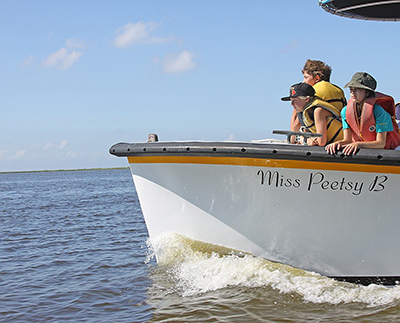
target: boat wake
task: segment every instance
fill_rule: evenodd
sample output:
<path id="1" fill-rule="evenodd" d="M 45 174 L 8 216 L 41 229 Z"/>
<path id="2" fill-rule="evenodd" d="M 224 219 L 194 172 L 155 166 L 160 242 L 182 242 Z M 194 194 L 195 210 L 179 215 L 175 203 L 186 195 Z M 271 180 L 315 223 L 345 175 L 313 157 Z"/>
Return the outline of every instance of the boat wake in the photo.
<path id="1" fill-rule="evenodd" d="M 152 245 L 149 249 L 148 261 L 157 254 L 158 267 L 169 276 L 173 283 L 173 290 L 184 297 L 198 295 L 231 287 L 262 288 L 270 288 L 284 294 L 297 294 L 304 302 L 337 304 L 362 303 L 369 307 L 380 306 L 400 302 L 400 286 L 388 287 L 372 284 L 368 286 L 363 286 L 345 282 L 339 282 L 312 272 L 305 271 L 281 264 L 272 262 L 262 258 L 223 247 L 197 241 L 172 233 L 166 233 L 156 241 L 152 241 Z"/>

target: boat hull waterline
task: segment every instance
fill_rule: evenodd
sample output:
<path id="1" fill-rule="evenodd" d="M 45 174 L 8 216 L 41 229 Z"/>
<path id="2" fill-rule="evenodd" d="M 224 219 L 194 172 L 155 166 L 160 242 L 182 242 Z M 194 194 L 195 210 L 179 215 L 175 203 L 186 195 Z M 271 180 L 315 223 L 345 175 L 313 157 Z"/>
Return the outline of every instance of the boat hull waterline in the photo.
<path id="1" fill-rule="evenodd" d="M 116 144 L 109 151 L 118 156 L 127 156 L 150 237 L 153 241 L 169 231 L 198 240 L 224 246 L 263 257 L 267 259 L 342 280 L 366 284 L 370 283 L 395 284 L 400 280 L 399 234 L 400 220 L 395 202 L 400 181 L 399 153 L 374 150 L 354 157 L 330 156 L 320 147 L 304 147 L 289 145 L 238 143 L 221 144 L 219 143 L 188 143 Z"/>

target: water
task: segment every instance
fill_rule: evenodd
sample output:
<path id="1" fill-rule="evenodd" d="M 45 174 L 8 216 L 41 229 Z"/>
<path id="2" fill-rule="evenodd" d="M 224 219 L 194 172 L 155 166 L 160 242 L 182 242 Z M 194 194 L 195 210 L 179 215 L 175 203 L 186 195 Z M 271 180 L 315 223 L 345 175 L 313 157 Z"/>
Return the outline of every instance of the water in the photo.
<path id="1" fill-rule="evenodd" d="M 145 321 L 151 317 L 150 307 L 144 303 L 146 292 L 151 283 L 148 273 L 148 266 L 144 264 L 146 257 L 146 246 L 147 232 L 144 225 L 128 169 L 114 170 L 10 174 L 0 174 L 0 232 L 1 236 L 0 253 L 0 320 L 4 322 L 56 322 L 60 321 L 91 322 L 107 321 L 122 322 Z"/>
<path id="2" fill-rule="evenodd" d="M 155 263 L 151 248 L 147 248 L 147 234 L 129 169 L 36 173 L 18 173 L 0 174 L 0 322 L 234 322 L 400 322 L 400 287 L 361 286 L 335 281 L 316 274 L 299 270 L 248 255 L 235 254 L 225 249 L 171 234 L 154 243 L 154 247 L 160 253 L 159 264 Z"/>

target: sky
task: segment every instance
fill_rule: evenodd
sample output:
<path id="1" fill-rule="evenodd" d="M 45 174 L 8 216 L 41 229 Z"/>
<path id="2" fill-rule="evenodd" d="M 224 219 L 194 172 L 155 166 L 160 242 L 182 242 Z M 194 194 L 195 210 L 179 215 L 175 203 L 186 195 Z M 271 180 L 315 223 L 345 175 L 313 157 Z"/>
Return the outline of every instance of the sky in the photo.
<path id="1" fill-rule="evenodd" d="M 322 60 L 333 68 L 331 82 L 343 87 L 355 72 L 368 72 L 378 80 L 378 91 L 394 96 L 400 102 L 400 75 L 398 57 L 400 50 L 400 23 L 355 20 L 329 14 L 319 7 L 317 0 L 292 0 L 282 1 L 260 0 L 120 0 L 116 1 L 90 0 L 35 0 L 0 0 L 0 172 L 128 166 L 127 159 L 109 155 L 109 147 L 118 142 L 146 142 L 148 133 L 157 133 L 160 141 L 195 140 L 218 141 L 230 140 L 241 141 L 270 138 L 285 139 L 272 134 L 272 130 L 289 130 L 292 109 L 289 102 L 281 102 L 280 97 L 287 96 L 290 85 L 302 81 L 301 71 L 307 58 Z"/>

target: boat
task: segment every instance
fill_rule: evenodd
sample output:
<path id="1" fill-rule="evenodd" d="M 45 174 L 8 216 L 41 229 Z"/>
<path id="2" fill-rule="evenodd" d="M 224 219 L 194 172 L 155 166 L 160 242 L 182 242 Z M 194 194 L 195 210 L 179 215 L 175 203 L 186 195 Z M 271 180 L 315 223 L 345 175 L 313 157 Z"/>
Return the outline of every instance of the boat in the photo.
<path id="1" fill-rule="evenodd" d="M 243 252 L 343 281 L 367 285 L 373 283 L 387 285 L 400 284 L 400 259 L 398 255 L 400 243 L 400 219 L 397 199 L 400 186 L 400 152 L 395 150 L 371 149 L 361 149 L 357 154 L 348 156 L 341 153 L 330 155 L 322 147 L 290 144 L 288 140 L 257 140 L 249 142 L 159 141 L 157 135 L 150 134 L 146 143 L 117 143 L 108 150 L 113 156 L 127 157 L 150 238 L 153 242 L 169 233 L 175 233 L 193 239 Z M 378 11 L 373 5 L 380 2 L 382 6 L 398 5 L 399 1 L 364 1 L 364 8 L 360 1 L 320 1 L 320 6 L 331 13 L 360 18 L 362 12 L 355 9 Z M 286 131 L 274 131 L 278 134 L 304 136 L 308 134 Z M 347 4 L 347 12 L 342 4 Z M 390 15 L 389 19 L 399 19 Z"/>
<path id="2" fill-rule="evenodd" d="M 133 178 L 150 238 L 153 241 L 167 232 L 174 232 L 193 239 L 227 247 L 337 279 L 366 284 L 372 283 L 395 284 L 400 280 L 400 259 L 398 255 L 400 219 L 396 201 L 400 184 L 400 152 L 391 150 L 363 149 L 353 156 L 337 155 L 328 155 L 323 147 L 309 146 L 272 142 L 160 142 L 118 143 L 110 147 L 110 153 L 116 156 L 128 158 Z"/>

